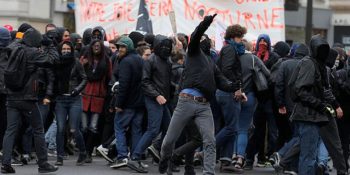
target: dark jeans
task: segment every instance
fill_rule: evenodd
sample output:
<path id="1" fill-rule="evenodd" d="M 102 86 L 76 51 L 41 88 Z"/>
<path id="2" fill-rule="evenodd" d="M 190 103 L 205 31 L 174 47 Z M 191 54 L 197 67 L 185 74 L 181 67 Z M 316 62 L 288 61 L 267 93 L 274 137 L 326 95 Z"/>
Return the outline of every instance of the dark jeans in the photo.
<path id="1" fill-rule="evenodd" d="M 8 101 L 7 108 L 7 127 L 4 138 L 3 143 L 3 159 L 2 164 L 7 165 L 11 165 L 11 160 L 13 147 L 18 126 L 22 116 L 30 119 L 30 123 L 33 129 L 34 139 L 36 152 L 38 160 L 38 166 L 42 165 L 47 162 L 47 150 L 44 135 L 44 131 L 43 124 L 39 108 L 37 103 L 33 101 Z"/>
<path id="2" fill-rule="evenodd" d="M 175 110 L 169 126 L 168 132 L 167 132 L 162 145 L 161 154 L 162 159 L 171 158 L 175 144 L 185 126 L 193 119 L 198 128 L 203 140 L 204 163 L 203 174 L 214 174 L 216 155 L 216 149 L 214 131 L 214 125 L 212 113 L 209 103 L 200 103 L 188 98 L 180 97 L 178 104 Z"/>
<path id="3" fill-rule="evenodd" d="M 81 96 L 72 97 L 68 96 L 58 96 L 56 99 L 56 105 L 55 110 L 57 125 L 57 135 L 56 139 L 57 145 L 57 154 L 58 158 L 62 158 L 64 155 L 64 141 L 65 127 L 67 119 L 69 120 L 70 127 L 70 131 L 74 134 L 76 143 L 79 150 L 81 154 L 87 153 L 86 152 L 86 150 L 84 140 L 80 130 L 80 126 L 82 110 L 82 100 Z"/>
<path id="4" fill-rule="evenodd" d="M 102 134 L 102 145 L 104 148 L 108 148 L 111 143 L 112 143 L 115 138 L 114 125 L 115 115 L 117 114 L 113 113 L 107 112 L 105 117 L 104 118 L 105 121 Z"/>
<path id="5" fill-rule="evenodd" d="M 233 148 L 234 138 L 236 133 L 238 120 L 240 112 L 240 102 L 236 101 L 234 98 L 233 93 L 229 93 L 219 90 L 217 90 L 216 94 L 216 98 L 218 103 L 221 107 L 221 109 L 223 113 L 223 118 L 225 125 L 216 135 L 216 144 L 218 149 L 220 149 L 220 157 L 221 159 L 225 159 L 229 161 L 231 160 L 233 153 Z"/>
<path id="6" fill-rule="evenodd" d="M 137 144 L 141 138 L 142 136 L 142 121 L 143 117 L 144 109 L 132 109 L 128 108 L 130 109 L 125 109 L 121 112 L 117 113 L 116 114 L 114 122 L 115 135 L 117 142 L 116 141 L 116 146 L 118 154 L 117 158 L 118 160 L 123 159 L 128 157 L 128 148 L 126 136 L 126 130 L 131 127 L 131 152 L 133 152 Z"/>
<path id="7" fill-rule="evenodd" d="M 281 149 L 285 143 L 287 143 L 292 137 L 292 130 L 291 123 L 289 119 L 290 114 L 283 115 L 279 114 L 277 114 L 276 117 L 276 125 L 278 128 L 278 135 L 276 149 L 277 150 Z"/>
<path id="8" fill-rule="evenodd" d="M 174 155 L 178 156 L 182 156 L 185 155 L 185 164 L 188 166 L 192 166 L 194 157 L 194 153 L 196 149 L 202 145 L 202 137 L 196 125 L 194 120 L 191 120 L 186 126 L 184 130 L 185 131 L 186 139 L 186 143 L 183 145 L 179 147 L 174 151 Z"/>
<path id="9" fill-rule="evenodd" d="M 337 173 L 343 173 L 347 172 L 346 165 L 343 153 L 341 142 L 339 136 L 337 124 L 335 118 L 329 117 L 329 121 L 326 125 L 321 125 L 319 129 L 319 133 L 328 151 L 331 158 L 332 158 L 334 167 L 337 169 Z"/>
<path id="10" fill-rule="evenodd" d="M 300 150 L 299 163 L 299 167 L 298 174 L 301 175 L 312 175 L 316 173 L 317 159 L 318 152 L 319 138 L 320 140 L 319 133 L 319 127 L 317 124 L 309 122 L 303 122 L 297 121 L 295 122 L 298 132 L 299 137 L 300 135 Z"/>
<path id="11" fill-rule="evenodd" d="M 168 107 L 169 106 L 165 104 L 163 105 L 159 105 L 157 101 L 153 98 L 149 97 L 145 97 L 145 103 L 148 114 L 148 124 L 147 129 L 138 143 L 131 157 L 135 160 L 140 160 L 142 155 L 146 149 L 146 148 L 152 144 L 152 140 L 157 137 L 157 136 L 160 132 L 161 131 L 163 135 L 165 135 L 167 131 L 170 121 L 170 112 Z"/>
<path id="12" fill-rule="evenodd" d="M 265 161 L 265 156 L 267 155 L 268 156 L 272 155 L 275 150 L 276 143 L 278 135 L 278 132 L 274 115 L 273 109 L 273 105 L 272 100 L 268 100 L 264 101 L 258 101 L 258 106 L 255 112 L 254 117 L 254 125 L 255 127 L 253 135 L 249 140 L 246 153 L 247 155 L 246 157 L 248 161 L 254 161 L 254 157 L 256 153 L 260 153 L 258 155 L 258 160 Z M 268 134 L 268 140 L 267 153 L 265 153 L 265 137 L 266 131 Z M 267 123 L 267 128 L 266 126 Z"/>
<path id="13" fill-rule="evenodd" d="M 337 121 L 339 133 L 340 138 L 342 146 L 344 157 L 344 158 L 346 165 L 346 169 L 349 169 L 349 165 L 347 160 L 349 159 L 349 153 L 350 135 L 349 129 L 350 127 L 350 116 L 344 116 L 344 119 L 338 119 Z"/>
<path id="14" fill-rule="evenodd" d="M 7 119 L 6 121 L 7 116 L 6 118 L 7 113 L 6 108 L 6 95 L 4 94 L 0 94 L 0 143 L 3 143 L 3 140 L 6 129 L 6 128 Z M 0 144 L 0 150 L 2 150 L 2 144 Z"/>

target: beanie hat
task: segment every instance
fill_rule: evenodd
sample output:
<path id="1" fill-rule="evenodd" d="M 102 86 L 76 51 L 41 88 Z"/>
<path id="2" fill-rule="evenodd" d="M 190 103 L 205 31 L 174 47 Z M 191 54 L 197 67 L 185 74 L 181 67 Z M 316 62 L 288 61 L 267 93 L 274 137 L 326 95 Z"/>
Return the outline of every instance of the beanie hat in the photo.
<path id="1" fill-rule="evenodd" d="M 137 47 L 138 42 L 139 42 L 144 40 L 144 35 L 139 32 L 135 31 L 134 31 L 129 34 L 129 38 L 133 41 L 134 47 Z"/>
<path id="2" fill-rule="evenodd" d="M 32 26 L 27 23 L 24 23 L 20 25 L 18 29 L 18 33 L 19 32 L 25 33 L 28 29 L 33 28 Z"/>
<path id="3" fill-rule="evenodd" d="M 0 28 L 0 46 L 2 47 L 6 47 L 9 43 L 11 41 L 11 37 L 10 33 L 7 28 L 1 27 Z"/>

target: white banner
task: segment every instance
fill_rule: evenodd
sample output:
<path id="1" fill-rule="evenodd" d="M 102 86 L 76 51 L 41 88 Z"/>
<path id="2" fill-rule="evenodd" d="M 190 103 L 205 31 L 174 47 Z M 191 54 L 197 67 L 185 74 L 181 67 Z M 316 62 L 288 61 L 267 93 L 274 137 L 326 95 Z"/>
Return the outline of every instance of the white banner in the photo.
<path id="1" fill-rule="evenodd" d="M 76 30 L 81 35 L 86 28 L 92 28 L 96 26 L 101 26 L 106 30 L 108 39 L 114 38 L 114 36 L 129 33 L 132 31 L 139 30 L 156 34 L 168 35 L 173 33 L 171 22 L 169 16 L 170 12 L 174 11 L 176 15 L 176 32 L 183 33 L 190 35 L 205 15 L 219 14 L 212 25 L 208 30 L 207 34 L 218 42 L 219 40 L 215 37 L 222 36 L 223 26 L 229 26 L 237 23 L 247 28 L 250 35 L 255 36 L 264 33 L 270 35 L 272 42 L 285 41 L 284 4 L 284 0 L 190 0 L 75 0 L 76 6 L 75 17 L 76 15 Z"/>

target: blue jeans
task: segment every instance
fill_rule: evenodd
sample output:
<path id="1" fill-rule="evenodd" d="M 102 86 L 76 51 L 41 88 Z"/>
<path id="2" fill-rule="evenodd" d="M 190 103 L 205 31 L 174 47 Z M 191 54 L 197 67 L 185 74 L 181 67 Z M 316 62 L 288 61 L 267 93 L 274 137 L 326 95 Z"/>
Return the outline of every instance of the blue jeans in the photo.
<path id="1" fill-rule="evenodd" d="M 236 147 L 237 151 L 237 155 L 244 157 L 245 155 L 246 149 L 248 142 L 248 131 L 252 124 L 252 122 L 254 114 L 256 107 L 256 100 L 255 93 L 253 92 L 248 92 L 246 95 L 248 99 L 248 101 L 246 102 L 241 104 L 241 110 L 239 115 L 238 124 Z"/>
<path id="2" fill-rule="evenodd" d="M 311 175 L 316 173 L 317 159 L 318 152 L 319 138 L 320 140 L 319 131 L 319 127 L 317 124 L 309 122 L 305 122 L 295 121 L 296 124 L 300 138 L 300 145 L 299 166 L 299 175 Z"/>
<path id="3" fill-rule="evenodd" d="M 230 161 L 233 154 L 233 145 L 236 129 L 237 131 L 237 125 L 240 109 L 240 102 L 236 101 L 234 98 L 233 93 L 229 93 L 219 90 L 217 90 L 216 95 L 217 101 L 221 108 L 223 113 L 223 117 L 225 125 L 219 132 L 216 136 L 216 142 L 217 148 L 221 148 L 220 151 L 221 155 L 220 156 L 221 160 L 226 159 Z"/>
<path id="4" fill-rule="evenodd" d="M 131 152 L 133 152 L 137 144 L 141 138 L 142 136 L 142 122 L 144 111 L 143 109 L 124 109 L 122 112 L 116 113 L 114 120 L 114 126 L 116 141 L 117 139 L 116 147 L 118 154 L 117 158 L 118 160 L 123 159 L 128 157 L 128 146 L 126 140 L 126 131 L 128 127 L 131 127 L 132 139 L 131 138 L 132 143 Z"/>
<path id="5" fill-rule="evenodd" d="M 45 139 L 47 144 L 48 144 L 48 149 L 52 150 L 56 150 L 57 149 L 56 142 L 57 128 L 57 124 L 56 119 L 54 119 L 52 124 L 50 126 L 48 130 L 45 135 Z"/>
<path id="6" fill-rule="evenodd" d="M 65 125 L 68 118 L 70 126 L 70 131 L 74 134 L 76 143 L 79 150 L 81 154 L 85 154 L 86 150 L 83 137 L 80 130 L 80 126 L 82 111 L 82 100 L 81 96 L 72 97 L 68 96 L 58 96 L 56 99 L 56 105 L 55 110 L 57 125 L 57 135 L 56 139 L 57 145 L 57 154 L 58 158 L 62 158 L 64 155 L 64 137 Z"/>
<path id="7" fill-rule="evenodd" d="M 160 129 L 162 132 L 163 138 L 167 131 L 167 129 L 169 125 L 171 117 L 170 116 L 170 112 L 168 107 L 167 104 L 161 105 L 159 105 L 157 101 L 153 98 L 149 97 L 145 97 L 145 102 L 146 108 L 148 112 L 148 124 L 147 129 L 138 143 L 131 157 L 135 160 L 139 160 L 141 159 L 141 155 L 143 154 L 147 147 L 151 145 L 153 139 L 157 137 L 157 136 L 160 132 Z"/>
<path id="8" fill-rule="evenodd" d="M 319 139 L 318 152 L 318 164 L 322 165 L 327 168 L 328 158 L 329 155 L 325 145 L 321 138 Z"/>

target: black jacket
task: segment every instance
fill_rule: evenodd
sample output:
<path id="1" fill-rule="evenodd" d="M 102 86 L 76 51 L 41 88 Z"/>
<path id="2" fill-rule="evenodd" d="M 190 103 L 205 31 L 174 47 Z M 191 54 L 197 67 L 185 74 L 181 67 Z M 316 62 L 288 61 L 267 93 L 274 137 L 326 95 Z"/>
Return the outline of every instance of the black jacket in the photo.
<path id="1" fill-rule="evenodd" d="M 122 58 L 119 62 L 119 67 L 118 72 L 119 86 L 118 90 L 116 103 L 116 107 L 123 109 L 130 108 L 135 108 L 144 106 L 144 100 L 142 91 L 142 87 L 141 83 L 142 75 L 143 60 L 142 59 L 137 53 L 133 52 L 130 52 L 126 57 Z"/>
<path id="2" fill-rule="evenodd" d="M 23 89 L 19 91 L 13 91 L 7 88 L 7 100 L 31 100 L 36 101 L 38 98 L 38 68 L 41 67 L 48 68 L 53 66 L 56 60 L 58 60 L 58 53 L 56 48 L 52 46 L 46 48 L 42 51 L 36 48 L 41 45 L 41 40 L 42 38 L 40 32 L 33 30 L 25 32 L 23 40 L 19 44 L 23 45 L 24 50 L 24 54 L 27 58 L 26 57 L 27 72 L 31 75 L 28 81 Z M 17 47 L 17 44 L 14 44 L 13 47 Z"/>
<path id="3" fill-rule="evenodd" d="M 185 62 L 185 68 L 183 72 L 182 81 L 180 86 L 180 90 L 188 88 L 193 88 L 197 89 L 209 100 L 214 96 L 217 88 L 224 91 L 229 92 L 234 92 L 241 87 L 241 83 L 233 82 L 229 81 L 221 72 L 213 60 L 200 49 L 200 41 L 202 36 L 208 28 L 212 22 L 209 23 L 204 20 L 197 26 L 195 30 L 191 35 L 190 41 Z"/>
<path id="4" fill-rule="evenodd" d="M 294 121 L 304 121 L 316 123 L 329 121 L 328 116 L 323 111 L 328 103 L 324 98 L 325 79 L 324 75 L 326 75 L 326 69 L 324 64 L 322 64 L 321 58 L 328 57 L 328 53 L 321 54 L 320 52 L 325 52 L 329 51 L 329 46 L 327 42 L 323 39 L 319 37 L 315 37 L 311 40 L 310 45 L 311 57 L 306 57 L 302 59 L 299 63 L 300 69 L 297 78 L 295 82 L 295 91 L 296 95 L 295 106 L 291 116 Z"/>
<path id="5" fill-rule="evenodd" d="M 43 98 L 43 97 L 47 98 L 51 98 L 53 95 L 53 91 L 54 85 L 55 75 L 52 69 L 50 68 L 39 68 L 38 73 L 39 74 L 38 78 L 39 88 L 38 92 L 39 98 Z"/>
<path id="6" fill-rule="evenodd" d="M 73 58 L 74 60 L 70 62 L 65 64 L 61 63 L 56 63 L 54 68 L 55 74 L 55 81 L 54 85 L 55 89 L 54 88 L 55 95 L 71 94 L 73 90 L 77 91 L 78 92 L 82 92 L 84 89 L 87 83 L 87 77 L 83 67 L 79 61 L 79 60 Z"/>
<path id="7" fill-rule="evenodd" d="M 11 50 L 8 48 L 4 47 L 0 47 L 0 94 L 5 94 L 6 92 L 4 81 L 4 73 L 5 69 L 7 66 L 8 58 Z"/>
<path id="8" fill-rule="evenodd" d="M 155 98 L 160 95 L 164 96 L 166 100 L 170 100 L 171 86 L 171 64 L 169 60 L 165 60 L 154 54 L 152 54 L 148 60 L 144 62 L 142 80 L 142 88 L 144 92 L 145 95 L 150 97 Z"/>
<path id="9" fill-rule="evenodd" d="M 170 58 L 166 59 L 163 59 L 153 53 L 148 60 L 144 62 L 142 80 L 142 88 L 144 92 L 145 95 L 150 97 L 155 98 L 160 95 L 164 96 L 166 100 L 170 101 L 171 87 L 171 66 Z M 155 38 L 154 44 L 157 45 L 156 43 L 159 43 L 168 38 L 157 35 Z"/>
<path id="10" fill-rule="evenodd" d="M 337 71 L 337 92 L 336 97 L 340 105 L 343 110 L 344 114 L 346 120 L 350 120 L 350 107 L 349 109 L 350 103 L 350 66 L 346 63 L 344 68 L 340 70 Z"/>
<path id="11" fill-rule="evenodd" d="M 239 57 L 236 53 L 236 51 L 234 47 L 229 44 L 227 44 L 222 48 L 220 52 L 220 56 L 217 62 L 218 67 L 226 78 L 233 82 L 237 83 L 242 82 L 242 74 L 241 63 Z"/>
<path id="12" fill-rule="evenodd" d="M 296 49 L 296 54 L 294 58 L 289 59 L 281 63 L 276 78 L 274 92 L 275 90 L 275 97 L 278 107 L 285 107 L 287 108 L 287 112 L 291 112 L 293 110 L 294 104 L 289 94 L 290 90 L 290 88 L 288 85 L 288 83 L 296 67 L 301 59 L 306 56 L 309 55 L 309 51 L 306 45 L 302 44 Z"/>

